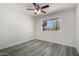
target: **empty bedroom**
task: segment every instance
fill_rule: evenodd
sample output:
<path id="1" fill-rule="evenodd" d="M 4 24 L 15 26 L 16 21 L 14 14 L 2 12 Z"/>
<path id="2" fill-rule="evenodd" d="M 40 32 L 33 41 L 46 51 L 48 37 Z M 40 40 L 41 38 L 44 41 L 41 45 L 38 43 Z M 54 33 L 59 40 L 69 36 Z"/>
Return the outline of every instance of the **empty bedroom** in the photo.
<path id="1" fill-rule="evenodd" d="M 79 56 L 79 26 L 78 27 L 79 23 L 79 4 L 77 3 L 0 3 L 0 56 Z"/>

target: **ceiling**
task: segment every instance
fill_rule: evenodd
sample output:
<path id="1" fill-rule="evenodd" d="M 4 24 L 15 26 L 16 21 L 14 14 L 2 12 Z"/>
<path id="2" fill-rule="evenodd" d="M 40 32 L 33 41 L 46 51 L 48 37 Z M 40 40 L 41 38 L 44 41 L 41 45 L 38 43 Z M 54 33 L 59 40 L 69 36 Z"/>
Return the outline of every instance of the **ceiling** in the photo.
<path id="1" fill-rule="evenodd" d="M 45 15 L 45 14 L 41 13 L 37 15 L 33 13 L 35 12 L 30 10 L 25 10 L 29 8 L 33 8 L 35 7 L 31 4 L 33 3 L 1 3 L 0 6 L 1 8 L 3 6 L 8 8 L 9 7 L 11 6 L 11 8 L 15 8 L 17 10 L 27 14 L 31 16 L 34 16 Z M 76 4 L 74 3 L 37 3 L 41 6 L 43 6 L 48 4 L 50 7 L 45 9 L 42 9 L 47 12 L 46 14 L 48 14 L 56 12 L 67 9 L 75 7 Z"/>

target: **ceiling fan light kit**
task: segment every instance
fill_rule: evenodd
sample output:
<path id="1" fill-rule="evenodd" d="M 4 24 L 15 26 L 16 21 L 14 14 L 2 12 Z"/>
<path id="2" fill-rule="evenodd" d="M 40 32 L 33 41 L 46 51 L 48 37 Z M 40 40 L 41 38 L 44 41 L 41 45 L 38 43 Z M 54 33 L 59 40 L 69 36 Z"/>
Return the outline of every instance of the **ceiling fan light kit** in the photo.
<path id="1" fill-rule="evenodd" d="M 37 14 L 40 14 L 42 12 L 39 10 L 35 10 L 36 15 Z"/>

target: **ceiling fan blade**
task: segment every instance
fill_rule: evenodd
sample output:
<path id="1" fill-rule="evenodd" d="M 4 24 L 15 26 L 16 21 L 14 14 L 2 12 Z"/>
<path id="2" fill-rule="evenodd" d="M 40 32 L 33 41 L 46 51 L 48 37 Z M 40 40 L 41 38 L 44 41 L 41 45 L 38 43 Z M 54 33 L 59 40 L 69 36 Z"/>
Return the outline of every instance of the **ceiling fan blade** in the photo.
<path id="1" fill-rule="evenodd" d="M 35 10 L 33 9 L 25 9 L 28 10 Z"/>
<path id="2" fill-rule="evenodd" d="M 32 3 L 36 9 L 36 5 L 38 5 L 36 3 Z"/>
<path id="3" fill-rule="evenodd" d="M 37 3 L 37 7 L 40 8 L 40 7 Z"/>
<path id="4" fill-rule="evenodd" d="M 46 5 L 42 7 L 40 8 L 42 9 L 50 7 L 48 6 L 50 5 Z"/>
<path id="5" fill-rule="evenodd" d="M 34 6 L 36 6 L 36 3 L 33 3 Z"/>
<path id="6" fill-rule="evenodd" d="M 41 12 L 46 13 L 45 11 L 41 10 Z"/>

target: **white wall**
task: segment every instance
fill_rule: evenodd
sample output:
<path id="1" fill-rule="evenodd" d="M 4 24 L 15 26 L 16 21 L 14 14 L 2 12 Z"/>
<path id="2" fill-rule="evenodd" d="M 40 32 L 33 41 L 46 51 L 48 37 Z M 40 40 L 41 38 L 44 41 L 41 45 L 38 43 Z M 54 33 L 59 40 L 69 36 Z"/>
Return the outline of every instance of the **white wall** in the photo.
<path id="1" fill-rule="evenodd" d="M 34 26 L 32 17 L 28 16 L 27 15 L 23 13 L 18 10 L 14 9 L 14 7 L 10 5 L 5 4 L 4 6 L 4 4 L 0 4 L 0 49 L 2 49 L 13 45 L 25 42 L 32 39 L 33 38 Z"/>
<path id="2" fill-rule="evenodd" d="M 79 4 L 77 4 L 76 13 L 76 17 L 77 15 L 76 20 L 76 43 L 77 47 L 76 45 L 77 49 L 77 50 L 79 54 Z"/>
<path id="3" fill-rule="evenodd" d="M 35 21 L 36 21 L 35 24 L 36 22 L 36 27 L 35 30 L 36 28 L 35 32 L 36 30 L 35 38 L 38 39 L 44 40 L 52 42 L 66 45 L 70 46 L 75 47 L 75 8 L 71 8 L 73 9 L 70 9 L 63 11 L 52 14 L 51 14 L 44 16 L 37 17 Z M 61 32 L 49 31 L 46 32 L 42 31 L 41 30 L 41 20 L 44 20 L 49 18 L 53 18 L 54 17 L 60 17 L 62 21 L 62 25 Z"/>

